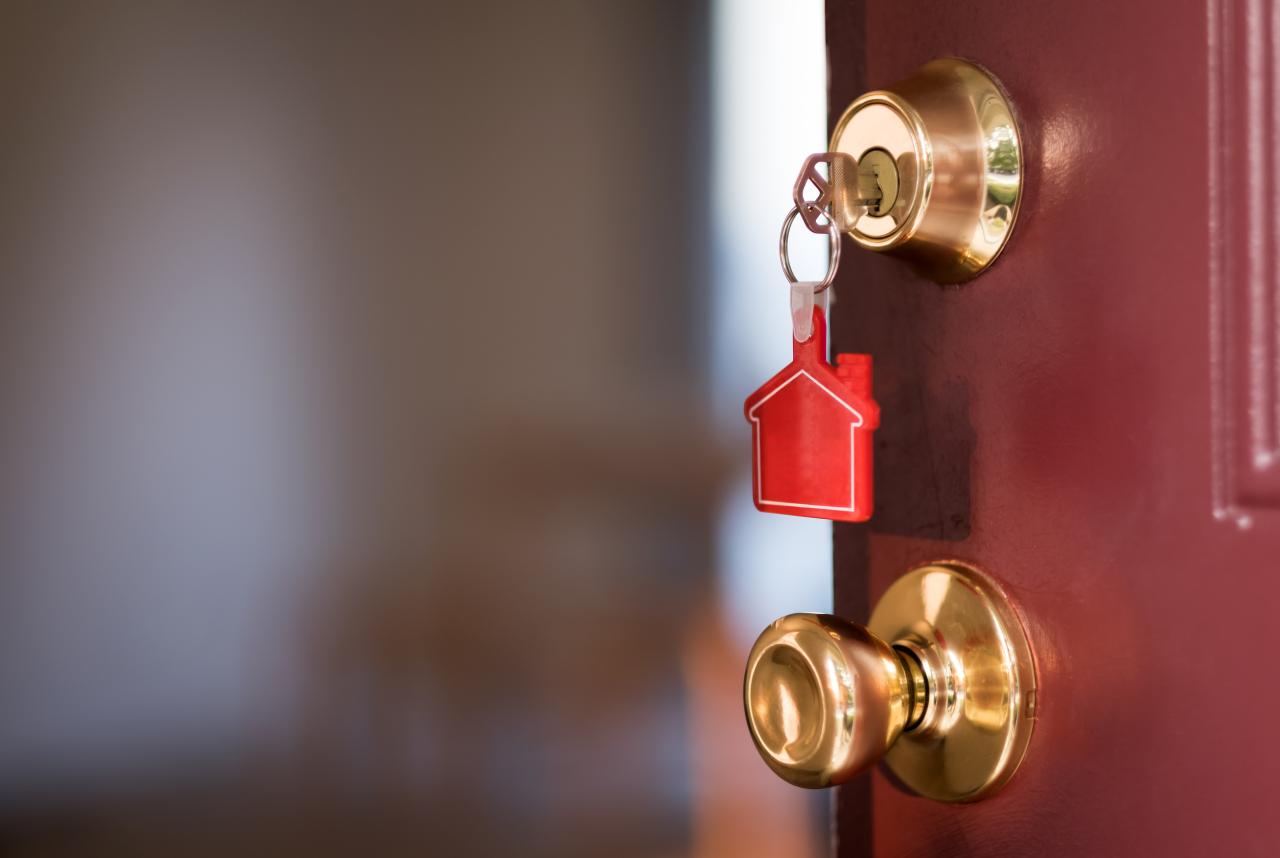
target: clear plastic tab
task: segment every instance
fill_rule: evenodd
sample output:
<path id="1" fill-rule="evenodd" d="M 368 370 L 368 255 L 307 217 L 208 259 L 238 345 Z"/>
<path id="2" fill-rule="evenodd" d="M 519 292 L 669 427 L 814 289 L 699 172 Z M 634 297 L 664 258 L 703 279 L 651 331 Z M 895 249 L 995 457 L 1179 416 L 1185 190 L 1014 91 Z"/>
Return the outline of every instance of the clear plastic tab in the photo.
<path id="1" fill-rule="evenodd" d="M 813 334 L 813 311 L 816 305 L 826 316 L 829 288 L 815 294 L 815 290 L 820 284 L 815 281 L 793 282 L 790 290 L 791 313 L 793 325 L 793 337 L 796 342 L 806 342 Z"/>

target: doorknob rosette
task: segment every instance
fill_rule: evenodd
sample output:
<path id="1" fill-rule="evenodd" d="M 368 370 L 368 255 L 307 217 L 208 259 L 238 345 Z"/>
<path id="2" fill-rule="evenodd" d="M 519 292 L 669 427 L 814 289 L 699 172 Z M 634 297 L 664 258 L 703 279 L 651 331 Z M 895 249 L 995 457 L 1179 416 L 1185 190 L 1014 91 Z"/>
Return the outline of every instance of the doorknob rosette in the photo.
<path id="1" fill-rule="evenodd" d="M 831 615 L 791 614 L 772 623 L 760 636 L 748 656 L 743 699 L 749 728 L 758 751 L 775 774 L 800 787 L 817 788 L 844 783 L 882 759 L 902 784 L 918 794 L 944 801 L 971 801 L 991 794 L 1009 780 L 1025 754 L 1034 721 L 1035 677 L 1030 648 L 1019 621 L 998 587 L 981 573 L 957 563 L 940 563 L 914 569 L 894 584 L 879 602 L 867 628 Z"/>

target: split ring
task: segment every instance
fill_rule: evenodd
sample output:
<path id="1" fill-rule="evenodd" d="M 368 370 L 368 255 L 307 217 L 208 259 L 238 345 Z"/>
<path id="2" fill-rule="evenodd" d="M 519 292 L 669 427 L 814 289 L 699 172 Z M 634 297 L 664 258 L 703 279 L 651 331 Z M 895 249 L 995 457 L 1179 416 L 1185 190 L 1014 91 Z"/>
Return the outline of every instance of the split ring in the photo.
<path id="1" fill-rule="evenodd" d="M 828 269 L 823 279 L 814 285 L 814 294 L 820 293 L 830 287 L 835 277 L 840 260 L 842 239 L 840 231 L 830 213 L 824 212 L 828 221 L 826 230 L 829 241 L 829 250 Z M 801 214 L 800 207 L 794 206 L 784 220 L 779 241 L 779 257 L 783 271 L 789 283 L 793 285 L 800 282 L 793 272 L 789 257 L 789 236 L 791 227 L 797 216 Z"/>

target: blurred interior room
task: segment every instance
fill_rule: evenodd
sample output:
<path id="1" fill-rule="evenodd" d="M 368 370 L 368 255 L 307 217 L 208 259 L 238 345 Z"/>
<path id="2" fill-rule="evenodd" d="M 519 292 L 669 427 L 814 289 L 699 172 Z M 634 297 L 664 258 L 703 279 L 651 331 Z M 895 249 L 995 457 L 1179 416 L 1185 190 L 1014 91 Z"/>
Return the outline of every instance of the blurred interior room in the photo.
<path id="1" fill-rule="evenodd" d="M 757 0 L 498 3 L 495 2 L 7 2 L 0 10 L 0 414 L 0 851 L 12 856 L 256 855 L 661 856 L 802 858 L 828 854 L 828 796 L 791 789 L 762 766 L 742 723 L 742 664 L 756 632 L 783 610 L 830 610 L 830 524 L 758 515 L 750 504 L 741 399 L 791 355 L 775 241 L 798 161 L 826 140 L 826 68 L 822 3 Z M 816 238 L 799 250 L 817 269 L 825 246 Z"/>

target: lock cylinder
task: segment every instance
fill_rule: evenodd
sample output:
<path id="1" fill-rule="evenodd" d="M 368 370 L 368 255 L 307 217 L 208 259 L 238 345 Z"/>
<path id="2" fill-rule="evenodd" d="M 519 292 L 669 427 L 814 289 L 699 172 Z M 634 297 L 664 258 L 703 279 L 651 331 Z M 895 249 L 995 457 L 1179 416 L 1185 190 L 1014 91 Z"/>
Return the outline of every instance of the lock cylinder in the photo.
<path id="1" fill-rule="evenodd" d="M 941 283 L 958 283 L 971 279 L 989 267 L 1008 243 L 1018 211 L 1023 180 L 1020 136 L 1013 110 L 998 82 L 982 68 L 963 60 L 949 58 L 930 61 L 909 77 L 887 88 L 864 94 L 851 103 L 836 124 L 829 149 L 852 157 L 834 162 L 832 211 L 839 227 L 861 247 L 903 257 L 927 277 Z"/>

